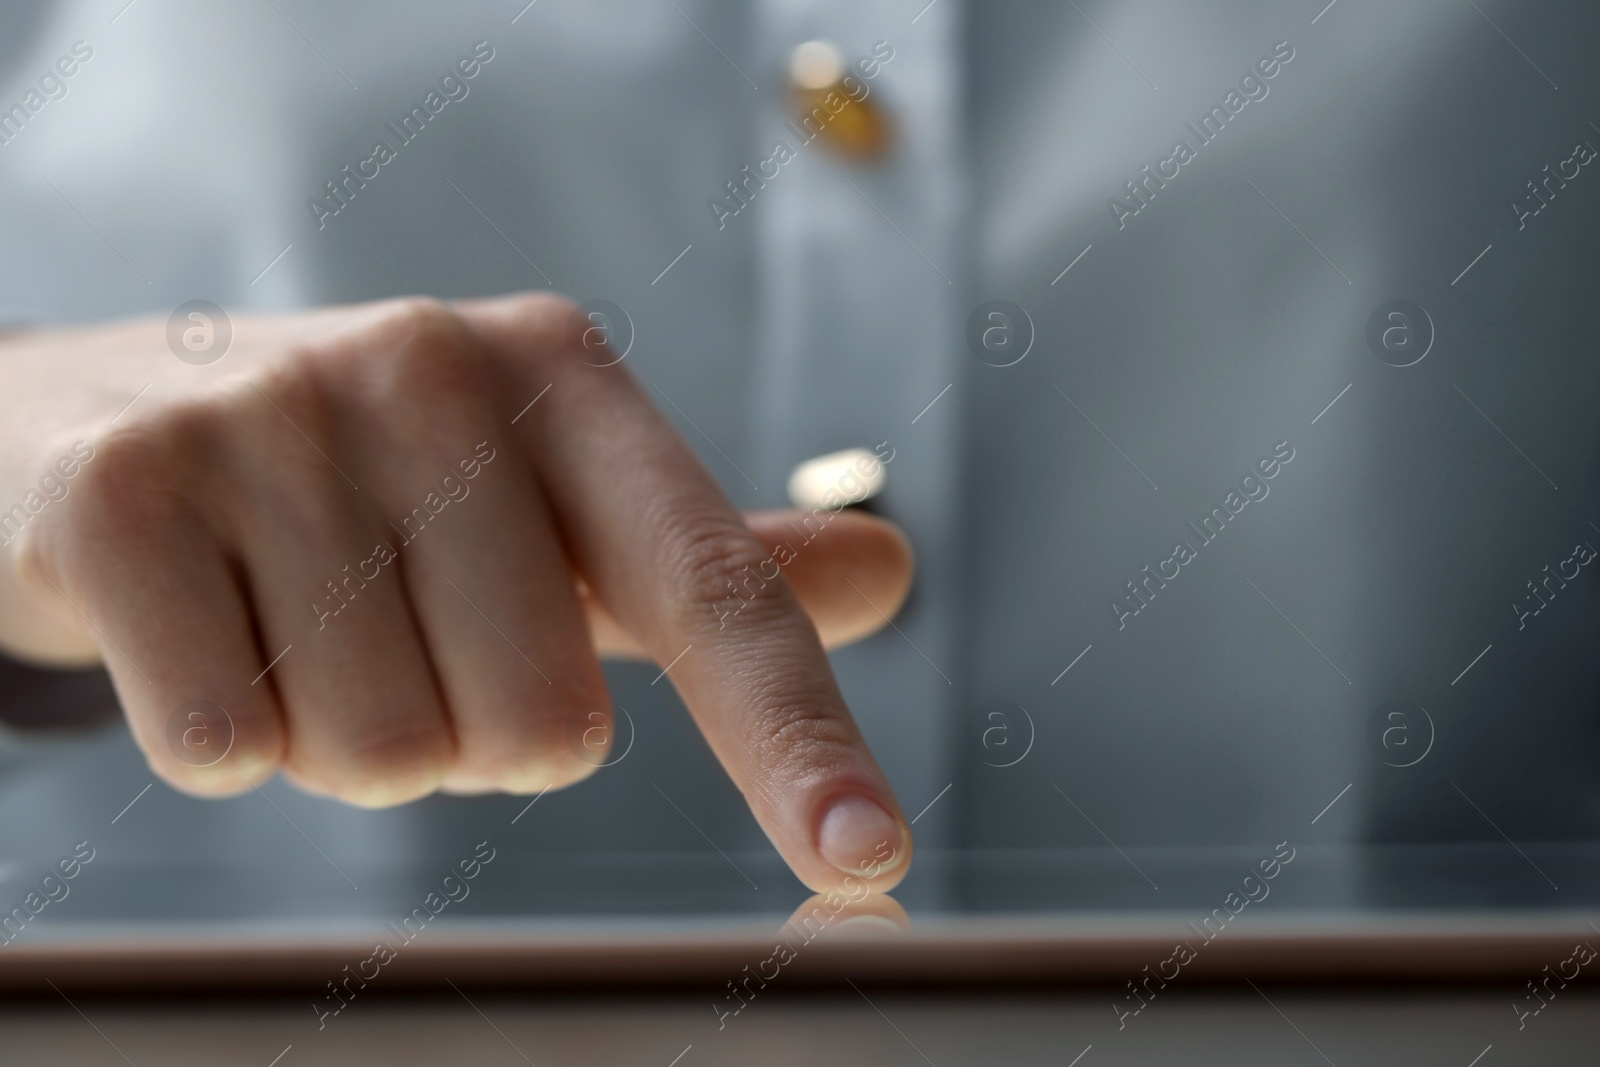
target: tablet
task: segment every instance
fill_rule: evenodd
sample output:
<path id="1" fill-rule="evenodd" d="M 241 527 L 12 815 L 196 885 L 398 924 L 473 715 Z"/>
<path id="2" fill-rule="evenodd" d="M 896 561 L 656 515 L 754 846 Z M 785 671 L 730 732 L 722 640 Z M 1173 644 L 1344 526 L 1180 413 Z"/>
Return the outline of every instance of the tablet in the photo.
<path id="1" fill-rule="evenodd" d="M 1380 843 L 1319 841 L 1326 812 L 1266 846 L 1213 845 L 923 849 L 908 877 L 892 894 L 811 895 L 768 848 L 723 848 L 706 836 L 663 834 L 655 849 L 578 849 L 562 829 L 604 837 L 581 788 L 537 797 L 445 798 L 386 812 L 360 812 L 303 795 L 279 782 L 226 801 L 197 801 L 150 782 L 125 737 L 115 731 L 43 753 L 0 785 L 0 805 L 21 828 L 52 782 L 78 782 L 51 823 L 81 818 L 86 831 L 58 851 L 13 852 L 0 875 L 8 915 L 0 955 L 0 989 L 38 993 L 46 981 L 90 989 L 284 990 L 328 999 L 382 978 L 386 990 L 455 983 L 701 986 L 720 998 L 748 975 L 783 972 L 786 981 L 1071 982 L 1126 984 L 1154 973 L 1200 982 L 1229 978 L 1523 980 L 1574 959 L 1575 945 L 1600 944 L 1600 841 Z M 125 807 L 100 805 L 121 786 L 129 783 Z"/>

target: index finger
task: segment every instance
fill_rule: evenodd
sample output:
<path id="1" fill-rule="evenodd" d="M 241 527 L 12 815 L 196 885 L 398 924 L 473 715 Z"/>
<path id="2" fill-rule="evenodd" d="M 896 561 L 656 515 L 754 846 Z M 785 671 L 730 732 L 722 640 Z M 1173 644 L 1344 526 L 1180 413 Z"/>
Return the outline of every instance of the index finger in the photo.
<path id="1" fill-rule="evenodd" d="M 910 828 L 843 700 L 814 627 L 772 559 L 676 431 L 622 366 L 593 367 L 571 346 L 572 305 L 553 297 L 515 297 L 460 305 L 468 321 L 517 368 L 531 395 L 548 384 L 551 396 L 519 417 L 516 426 L 556 511 L 573 563 L 599 599 L 670 676 L 716 756 L 738 786 L 762 828 L 799 878 L 815 890 L 833 889 L 847 875 L 872 878 L 876 888 L 898 883 L 910 862 Z"/>

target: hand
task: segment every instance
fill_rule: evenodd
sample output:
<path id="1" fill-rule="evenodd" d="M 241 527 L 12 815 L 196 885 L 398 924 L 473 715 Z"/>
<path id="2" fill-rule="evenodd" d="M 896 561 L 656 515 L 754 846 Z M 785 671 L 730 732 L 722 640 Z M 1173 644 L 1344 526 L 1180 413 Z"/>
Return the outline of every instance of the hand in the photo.
<path id="1" fill-rule="evenodd" d="M 0 509 L 25 505 L 0 516 L 12 566 L 0 569 L 0 647 L 57 664 L 104 659 L 136 738 L 157 775 L 201 796 L 238 793 L 282 771 L 302 788 L 369 807 L 397 804 L 437 790 L 532 792 L 577 781 L 593 771 L 572 741 L 612 714 L 597 655 L 642 654 L 662 665 L 768 835 L 803 882 L 820 891 L 872 863 L 875 889 L 898 883 L 910 861 L 910 829 L 841 698 L 818 636 L 844 641 L 872 631 L 904 600 L 912 569 L 907 544 L 894 527 L 860 514 L 837 515 L 772 581 L 748 581 L 780 540 L 797 541 L 780 512 L 742 518 L 623 366 L 603 366 L 573 341 L 574 308 L 538 294 L 456 304 L 406 300 L 235 322 L 233 346 L 218 364 L 195 368 L 172 358 L 161 321 L 15 335 L 0 346 L 14 405 L 0 431 Z M 166 740 L 173 711 L 197 698 L 223 706 L 235 731 L 227 757 L 206 768 L 184 763 Z M 747 602 L 729 617 L 730 579 Z"/>

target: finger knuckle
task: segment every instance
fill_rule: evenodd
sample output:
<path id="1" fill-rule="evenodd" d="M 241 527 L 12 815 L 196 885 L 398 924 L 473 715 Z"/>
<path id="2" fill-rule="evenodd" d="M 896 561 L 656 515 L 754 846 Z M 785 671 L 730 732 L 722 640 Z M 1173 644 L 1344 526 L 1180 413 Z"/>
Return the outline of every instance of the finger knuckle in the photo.
<path id="1" fill-rule="evenodd" d="M 171 788 L 187 795 L 205 798 L 221 798 L 237 793 L 266 779 L 242 780 L 239 776 L 231 774 L 199 772 L 180 763 L 176 764 L 151 758 L 148 762 L 150 770 Z"/>
<path id="2" fill-rule="evenodd" d="M 525 699 L 508 699 L 502 708 L 486 709 L 485 725 L 464 736 L 458 770 L 503 791 L 521 792 L 571 784 L 589 776 L 603 763 L 614 731 L 609 694 L 597 666 L 590 677 L 568 676 L 532 686 Z"/>
<path id="3" fill-rule="evenodd" d="M 415 299 L 403 301 L 376 328 L 380 336 L 361 372 L 363 401 L 367 407 L 381 417 L 404 425 L 408 431 L 437 436 L 482 425 L 496 390 L 497 373 L 488 350 L 453 311 L 436 301 Z"/>
<path id="4" fill-rule="evenodd" d="M 517 300 L 510 314 L 518 335 L 528 340 L 527 350 L 532 354 L 537 355 L 560 350 L 571 343 L 576 334 L 573 329 L 574 322 L 582 321 L 579 305 L 567 297 L 549 292 L 529 293 Z"/>
<path id="5" fill-rule="evenodd" d="M 411 726 L 390 731 L 370 731 L 359 743 L 308 752 L 302 743 L 291 750 L 290 763 L 297 776 L 313 789 L 361 807 L 386 807 L 412 800 L 432 792 L 443 778 L 455 756 L 454 740 L 447 726 L 443 725 Z"/>
<path id="6" fill-rule="evenodd" d="M 397 347 L 418 339 L 434 339 L 463 332 L 464 327 L 455 312 L 440 300 L 424 296 L 406 296 L 381 304 L 374 324 L 377 339 Z"/>
<path id="7" fill-rule="evenodd" d="M 235 392 L 218 412 L 229 420 L 233 431 L 220 438 L 204 478 L 206 516 L 230 539 L 249 546 L 261 543 L 261 523 L 269 518 L 273 528 L 306 544 L 325 544 L 347 537 L 352 514 L 348 429 L 332 384 L 315 374 L 301 372 L 309 353 L 295 352 L 290 365 L 276 367 L 259 383 L 234 383 Z"/>
<path id="8" fill-rule="evenodd" d="M 91 457 L 82 464 L 70 492 L 78 495 L 72 506 L 48 514 L 51 519 L 64 523 L 62 538 L 70 543 L 78 532 L 97 538 L 132 532 L 146 532 L 169 519 L 183 506 L 184 492 L 193 455 L 206 455 L 212 427 L 195 405 L 182 405 L 102 435 L 90 445 Z"/>
<path id="9" fill-rule="evenodd" d="M 192 795 L 204 797 L 223 797 L 237 794 L 269 780 L 280 765 L 283 753 L 282 737 L 236 737 L 229 752 L 214 765 L 193 766 L 181 761 L 163 758 L 149 760 L 152 770 L 175 788 Z"/>
<path id="10" fill-rule="evenodd" d="M 232 436 L 235 445 L 258 448 L 265 442 L 273 453 L 297 457 L 297 465 L 309 466 L 306 445 L 308 441 L 325 452 L 332 447 L 344 411 L 339 402 L 346 369 L 358 359 L 346 346 L 325 347 L 298 342 L 286 348 L 281 357 L 258 374 L 235 384 L 230 409 L 238 414 L 246 432 Z"/>
<path id="11" fill-rule="evenodd" d="M 622 353 L 602 357 L 597 349 L 610 342 L 610 331 L 588 314 L 585 307 L 562 295 L 546 292 L 527 294 L 516 299 L 504 314 L 518 359 L 539 368 L 545 375 L 561 376 L 565 388 L 581 383 L 587 388 L 596 376 L 582 373 L 585 368 L 614 364 Z M 597 380 L 609 381 L 618 375 L 602 375 Z"/>
<path id="12" fill-rule="evenodd" d="M 407 300 L 395 313 L 395 321 L 384 326 L 393 333 L 393 339 L 383 346 L 386 350 L 382 364 L 387 384 L 397 392 L 425 396 L 454 393 L 479 382 L 485 364 L 483 347 L 456 314 L 442 304 L 429 300 Z"/>
<path id="13" fill-rule="evenodd" d="M 810 692 L 792 685 L 781 690 L 760 694 L 755 701 L 755 712 L 748 718 L 746 743 L 754 754 L 756 765 L 769 768 L 791 782 L 824 776 L 854 759 L 858 742 L 848 722 L 833 710 L 837 698 L 820 688 Z"/>
<path id="14" fill-rule="evenodd" d="M 786 589 L 778 579 L 775 567 L 763 566 L 770 562 L 756 539 L 742 524 L 721 515 L 680 514 L 663 525 L 661 564 L 672 625 L 692 633 L 722 628 L 718 606 L 738 598 L 740 616 L 753 623 L 776 616 L 786 608 Z"/>

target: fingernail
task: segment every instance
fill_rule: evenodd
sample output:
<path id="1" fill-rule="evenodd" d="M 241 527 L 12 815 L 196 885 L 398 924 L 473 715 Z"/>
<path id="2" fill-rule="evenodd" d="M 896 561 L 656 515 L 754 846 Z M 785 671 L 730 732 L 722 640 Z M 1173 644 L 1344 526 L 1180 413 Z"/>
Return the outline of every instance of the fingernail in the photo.
<path id="1" fill-rule="evenodd" d="M 898 822 L 876 802 L 862 794 L 849 794 L 834 801 L 820 820 L 817 846 L 822 857 L 834 867 L 847 872 L 881 874 L 893 869 L 903 862 L 905 851 L 904 835 Z"/>

